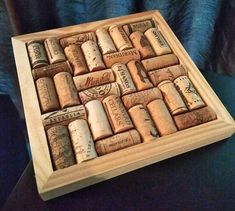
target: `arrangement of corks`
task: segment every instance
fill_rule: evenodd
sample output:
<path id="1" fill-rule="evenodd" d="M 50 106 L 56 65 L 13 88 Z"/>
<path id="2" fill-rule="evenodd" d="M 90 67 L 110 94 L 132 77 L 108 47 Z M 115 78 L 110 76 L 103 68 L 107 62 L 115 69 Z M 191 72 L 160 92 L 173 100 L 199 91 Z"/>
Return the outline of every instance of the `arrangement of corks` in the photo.
<path id="1" fill-rule="evenodd" d="M 34 80 L 42 115 L 42 120 L 47 136 L 53 164 L 55 171 L 79 163 L 144 142 L 160 141 L 159 137 L 169 135 L 181 130 L 214 120 L 217 118 L 213 109 L 207 106 L 188 76 L 187 71 L 172 50 L 155 20 L 151 19 L 122 25 L 112 25 L 108 27 L 61 38 L 51 37 L 44 40 L 33 40 L 26 44 L 32 71 L 32 76 Z"/>

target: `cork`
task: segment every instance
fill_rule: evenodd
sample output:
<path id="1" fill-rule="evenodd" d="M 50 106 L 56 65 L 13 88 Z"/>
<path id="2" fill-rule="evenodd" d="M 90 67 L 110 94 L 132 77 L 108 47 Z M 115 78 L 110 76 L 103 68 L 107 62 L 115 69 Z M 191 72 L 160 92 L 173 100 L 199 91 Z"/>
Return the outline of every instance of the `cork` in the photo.
<path id="1" fill-rule="evenodd" d="M 216 120 L 217 118 L 216 113 L 208 106 L 206 107 L 201 108 L 182 114 L 178 115 L 174 117 L 175 122 L 178 129 L 181 130 L 189 128 L 195 126 L 211 121 Z"/>
<path id="2" fill-rule="evenodd" d="M 113 82 L 115 81 L 115 77 L 112 70 L 110 69 L 106 69 L 104 70 L 98 71 L 85 74 L 73 77 L 74 82 L 76 87 L 78 91 L 80 91 L 91 88 L 97 86 Z"/>
<path id="3" fill-rule="evenodd" d="M 155 124 L 160 135 L 163 136 L 171 134 L 176 132 L 177 130 L 177 129 L 173 120 L 165 104 L 162 99 L 158 99 L 151 102 L 147 105 L 148 110 Z"/>
<path id="4" fill-rule="evenodd" d="M 139 50 L 141 58 L 141 59 L 145 59 L 150 58 L 156 56 L 156 55 L 151 46 L 149 42 L 142 32 L 138 31 L 135 32 L 134 32 L 130 35 L 130 39 L 134 47 Z"/>
<path id="5" fill-rule="evenodd" d="M 117 63 L 113 65 L 111 69 L 112 69 L 116 77 L 116 81 L 120 88 L 122 96 L 123 95 L 135 92 L 136 90 L 135 86 L 133 82 L 130 74 L 126 66 L 127 65 L 125 65 L 121 63 Z"/>
<path id="6" fill-rule="evenodd" d="M 119 96 L 115 95 L 111 95 L 107 97 L 102 101 L 107 115 L 112 128 L 114 132 L 114 133 L 123 132 L 133 128 L 134 127 L 130 118 Z"/>
<path id="7" fill-rule="evenodd" d="M 156 86 L 161 82 L 165 80 L 167 80 L 174 81 L 177 77 L 185 75 L 187 75 L 187 73 L 183 66 L 181 65 L 175 65 L 173 66 L 172 66 L 156 70 L 148 72 L 149 77 L 154 86 Z"/>
<path id="8" fill-rule="evenodd" d="M 148 112 L 143 105 L 136 105 L 128 110 L 128 111 L 135 126 L 135 127 L 140 134 L 141 138 L 142 138 L 143 142 L 149 142 L 155 140 L 159 137 L 158 133 L 150 116 Z"/>
<path id="9" fill-rule="evenodd" d="M 100 48 L 103 55 L 111 53 L 118 51 L 117 50 L 108 32 L 105 28 L 101 28 L 96 30 L 97 40 L 98 38 L 98 44 Z"/>
<path id="10" fill-rule="evenodd" d="M 48 65 L 48 61 L 44 47 L 42 41 L 38 40 L 33 40 L 27 43 L 27 45 L 28 53 L 30 61 L 32 68 L 36 68 Z"/>
<path id="11" fill-rule="evenodd" d="M 117 63 L 127 64 L 129 61 L 134 60 L 140 60 L 140 55 L 138 50 L 134 48 L 135 49 L 126 50 L 121 52 L 117 52 L 109 54 L 104 55 L 103 57 L 106 67 L 109 68 L 114 64 Z"/>
<path id="12" fill-rule="evenodd" d="M 103 63 L 101 54 L 97 45 L 94 41 L 89 40 L 87 41 L 81 45 L 82 50 L 83 52 L 90 71 L 94 71 L 101 70 L 106 68 L 104 63 Z"/>
<path id="13" fill-rule="evenodd" d="M 120 96 L 121 95 L 119 87 L 117 83 L 115 82 L 111 83 L 110 83 L 103 85 L 94 87 L 83 91 L 79 92 L 79 96 L 83 104 L 84 104 L 92 100 L 97 99 L 101 101 L 106 97 L 110 95 L 116 95 Z"/>
<path id="14" fill-rule="evenodd" d="M 94 32 L 84 32 L 86 33 L 77 34 L 72 36 L 61 38 L 60 41 L 61 46 L 64 48 L 70 45 L 74 44 L 78 45 L 82 45 L 82 43 L 87 42 L 85 41 L 91 40 L 96 42 L 97 40 Z"/>
<path id="15" fill-rule="evenodd" d="M 113 39 L 115 45 L 119 51 L 127 50 L 133 48 L 133 47 L 129 39 L 129 38 L 121 26 L 115 25 L 113 25 L 109 27 L 109 31 L 111 38 L 112 36 L 112 41 Z"/>
<path id="16" fill-rule="evenodd" d="M 141 61 L 147 72 L 148 71 L 154 70 L 158 69 L 179 64 L 179 61 L 175 54 L 168 54 L 167 55 L 159 56 L 147 59 Z"/>
<path id="17" fill-rule="evenodd" d="M 199 94 L 194 87 L 192 83 L 187 76 L 181 76 L 174 80 L 174 83 L 178 91 L 181 95 L 183 97 L 184 101 L 186 104 L 189 110 L 191 110 L 199 108 L 205 106 L 205 104 Z"/>
<path id="18" fill-rule="evenodd" d="M 75 76 L 81 74 L 89 72 L 86 64 L 85 59 L 82 52 L 81 48 L 77 45 L 71 44 L 73 45 L 70 45 L 64 49 L 65 54 L 69 61 L 73 69 L 73 73 Z"/>
<path id="19" fill-rule="evenodd" d="M 76 119 L 87 119 L 87 116 L 86 111 L 84 105 L 80 105 L 76 106 L 65 108 L 61 110 L 58 110 L 51 112 L 46 113 L 41 116 L 42 121 L 43 125 L 46 129 L 57 124 L 63 125 L 67 125 L 72 121 Z"/>
<path id="20" fill-rule="evenodd" d="M 122 100 L 126 109 L 129 109 L 134 106 L 138 104 L 143 104 L 141 105 L 145 106 L 152 101 L 158 99 L 162 99 L 162 95 L 159 89 L 155 87 L 150 89 L 141 91 L 134 93 L 126 95 L 122 97 Z"/>
<path id="21" fill-rule="evenodd" d="M 137 144 L 141 143 L 141 139 L 139 133 L 135 130 L 134 129 L 129 131 L 121 133 L 120 133 L 108 138 L 100 140 L 96 142 L 95 143 L 96 150 L 99 156 L 100 156 L 113 152 L 129 147 Z"/>
<path id="22" fill-rule="evenodd" d="M 45 38 L 44 44 L 50 64 L 52 64 L 65 61 L 66 60 L 63 49 L 61 47 L 57 38 L 55 37 L 51 37 L 46 39 Z"/>
<path id="23" fill-rule="evenodd" d="M 35 80 L 36 80 L 42 77 L 48 77 L 52 78 L 58 73 L 63 72 L 67 72 L 72 73 L 72 70 L 70 65 L 68 61 L 64 62 L 62 62 L 54 64 L 48 65 L 46 66 L 33 69 L 32 70 L 32 75 L 34 79 Z"/>
<path id="24" fill-rule="evenodd" d="M 52 79 L 47 77 L 42 77 L 44 78 L 41 78 L 36 81 L 36 85 L 39 101 L 42 113 L 48 112 L 59 109 L 59 104 L 54 84 Z"/>
<path id="25" fill-rule="evenodd" d="M 54 126 L 47 130 L 47 135 L 51 153 L 52 159 L 54 166 L 55 169 L 57 170 L 61 169 L 66 168 L 75 164 L 75 161 L 71 144 L 67 127 L 60 125 L 56 125 L 58 126 Z"/>
<path id="26" fill-rule="evenodd" d="M 148 29 L 153 27 L 157 27 L 157 25 L 155 21 L 153 20 L 145 20 L 143 21 L 137 22 L 124 25 L 123 28 L 127 35 L 129 35 L 134 32 L 138 31 L 143 33 L 144 32 Z"/>
<path id="27" fill-rule="evenodd" d="M 158 56 L 170 53 L 172 52 L 167 42 L 162 35 L 160 31 L 156 28 L 149 28 L 144 34 L 147 38 L 156 54 Z"/>
<path id="28" fill-rule="evenodd" d="M 101 102 L 98 100 L 93 100 L 85 104 L 88 114 L 88 121 L 93 137 L 94 140 L 96 141 L 96 140 L 110 136 L 113 134 L 106 114 Z"/>
<path id="29" fill-rule="evenodd" d="M 131 60 L 133 61 L 128 62 L 127 66 L 128 68 L 135 85 L 138 91 L 139 91 L 151 88 L 153 87 L 152 83 L 149 80 L 146 74 L 146 71 L 144 67 L 141 62 L 136 60 Z"/>
<path id="30" fill-rule="evenodd" d="M 54 76 L 54 81 L 56 89 L 58 95 L 61 108 L 63 108 L 80 104 L 80 102 L 78 96 L 71 74 L 66 72 L 62 72 L 57 74 Z"/>
<path id="31" fill-rule="evenodd" d="M 72 143 L 77 163 L 81 163 L 88 160 L 93 159 L 97 157 L 97 154 L 95 148 L 93 139 L 87 123 L 86 120 L 80 119 L 79 120 L 75 120 L 68 125 L 68 127 Z"/>
<path id="32" fill-rule="evenodd" d="M 169 80 L 166 80 L 158 84 L 158 88 L 161 90 L 163 97 L 164 100 L 170 111 L 172 115 L 175 115 L 183 113 L 187 111 L 189 111 L 188 110 L 185 104 L 180 95 L 176 89 L 173 83 Z"/>

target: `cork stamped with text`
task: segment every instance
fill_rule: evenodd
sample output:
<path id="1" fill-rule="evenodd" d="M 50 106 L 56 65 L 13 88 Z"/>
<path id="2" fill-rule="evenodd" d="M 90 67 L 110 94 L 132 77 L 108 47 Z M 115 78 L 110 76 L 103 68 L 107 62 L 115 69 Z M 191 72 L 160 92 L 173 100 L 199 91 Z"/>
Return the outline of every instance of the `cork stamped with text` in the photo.
<path id="1" fill-rule="evenodd" d="M 42 198 L 46 200 L 104 180 L 161 160 L 205 145 L 233 135 L 234 129 L 234 124 L 233 120 L 193 63 L 168 26 L 158 12 L 153 11 L 128 16 L 58 29 L 21 36 L 13 38 L 13 44 L 24 106 L 38 189 Z"/>

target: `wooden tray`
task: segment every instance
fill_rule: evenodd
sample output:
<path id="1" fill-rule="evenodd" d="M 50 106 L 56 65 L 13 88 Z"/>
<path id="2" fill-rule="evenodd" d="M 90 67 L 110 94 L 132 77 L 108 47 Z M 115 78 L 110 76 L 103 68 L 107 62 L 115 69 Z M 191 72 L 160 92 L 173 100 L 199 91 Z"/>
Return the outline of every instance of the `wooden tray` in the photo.
<path id="1" fill-rule="evenodd" d="M 45 31 L 13 37 L 12 41 L 18 75 L 22 96 L 31 150 L 38 190 L 43 200 L 47 200 L 85 187 L 131 171 L 162 160 L 212 143 L 226 138 L 232 135 L 235 130 L 235 126 L 234 121 L 214 92 L 190 58 L 163 18 L 158 11 L 151 11 L 105 20 Z M 25 43 L 30 40 L 39 39 L 44 39 L 50 37 L 61 37 L 70 34 L 96 30 L 97 28 L 109 26 L 113 24 L 124 24 L 149 19 L 154 18 L 158 23 L 163 35 L 180 61 L 187 68 L 189 77 L 204 100 L 217 114 L 217 120 L 213 121 L 163 137 L 155 141 L 148 143 L 144 143 L 128 148 L 79 164 L 57 171 L 53 171 L 46 135 L 42 124 L 40 108 L 30 66 Z"/>

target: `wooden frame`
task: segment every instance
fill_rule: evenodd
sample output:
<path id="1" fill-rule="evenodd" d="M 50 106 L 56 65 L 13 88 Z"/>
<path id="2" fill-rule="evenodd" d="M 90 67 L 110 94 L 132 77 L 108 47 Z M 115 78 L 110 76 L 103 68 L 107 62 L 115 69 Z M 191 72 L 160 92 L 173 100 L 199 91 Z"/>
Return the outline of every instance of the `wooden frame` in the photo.
<path id="1" fill-rule="evenodd" d="M 230 136 L 234 133 L 235 129 L 234 121 L 223 105 L 197 68 L 158 11 L 150 11 L 142 13 L 116 18 L 84 24 L 24 35 L 13 37 L 12 40 L 19 81 L 21 90 L 28 132 L 38 190 L 43 200 L 47 200 L 76 190 L 108 179 L 162 160 L 203 146 L 221 140 Z M 54 171 L 53 170 L 45 133 L 41 119 L 41 114 L 27 53 L 25 43 L 30 40 L 35 39 L 42 39 L 55 36 L 60 37 L 70 34 L 94 30 L 100 27 L 108 26 L 114 23 L 121 24 L 139 21 L 153 18 L 158 22 L 164 36 L 177 56 L 188 71 L 188 75 L 203 98 L 207 105 L 211 106 L 216 113 L 218 118 L 217 120 L 178 132 L 174 134 L 162 137 L 157 142 L 144 143 L 100 157 L 96 159 L 66 168 L 62 170 Z"/>

